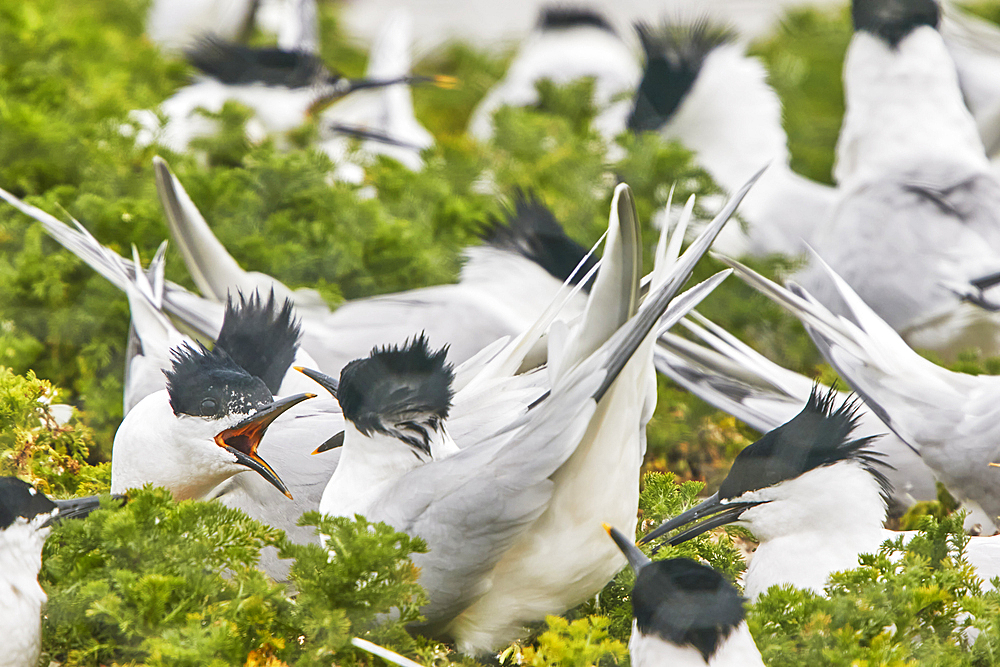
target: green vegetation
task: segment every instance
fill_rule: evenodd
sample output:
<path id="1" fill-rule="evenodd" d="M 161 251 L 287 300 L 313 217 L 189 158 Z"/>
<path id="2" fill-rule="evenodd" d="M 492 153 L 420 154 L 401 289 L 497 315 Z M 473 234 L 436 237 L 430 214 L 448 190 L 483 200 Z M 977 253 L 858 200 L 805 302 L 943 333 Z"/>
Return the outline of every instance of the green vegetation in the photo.
<path id="1" fill-rule="evenodd" d="M 247 109 L 230 103 L 218 115 L 224 131 L 197 144 L 201 158 L 136 145 L 121 130 L 131 110 L 155 108 L 192 75 L 183 60 L 162 53 L 141 35 L 147 0 L 0 0 L 0 186 L 65 219 L 75 216 L 103 242 L 125 255 L 134 243 L 145 261 L 168 233 L 154 189 L 151 157 L 164 155 L 225 246 L 245 268 L 272 274 L 292 287 L 313 286 L 333 306 L 346 299 L 452 281 L 461 266 L 461 250 L 519 187 L 537 192 L 576 238 L 589 246 L 605 229 L 615 175 L 632 186 L 644 228 L 648 260 L 656 233 L 649 222 L 676 183 L 675 201 L 719 191 L 683 148 L 650 136 L 618 138 L 626 156 L 608 165 L 604 141 L 591 129 L 590 82 L 541 86 L 538 108 L 500 110 L 493 142 L 481 146 L 463 134 L 477 100 L 501 77 L 511 56 L 457 43 L 443 46 L 416 65 L 418 73 L 449 74 L 462 81 L 459 90 L 415 89 L 416 114 L 437 139 L 420 174 L 384 159 L 368 170 L 363 186 L 329 182 L 330 160 L 307 147 L 316 127 L 299 128 L 280 151 L 275 140 L 252 146 L 244 137 Z M 409 555 L 423 545 L 382 525 L 309 515 L 303 519 L 330 537 L 327 549 L 289 544 L 281 533 L 216 504 L 172 501 L 161 489 L 134 491 L 129 503 L 56 528 L 47 544 L 41 580 L 48 593 L 43 660 L 66 665 L 381 665 L 348 642 L 362 636 L 430 665 L 475 664 L 442 645 L 404 632 L 423 599 Z M 119 422 L 128 309 L 125 297 L 5 204 L 0 220 L 0 473 L 20 475 L 57 497 L 107 491 L 112 436 Z M 831 582 L 828 599 L 795 590 L 771 590 L 750 612 L 751 625 L 769 664 L 998 665 L 998 599 L 974 583 L 960 557 L 959 524 L 946 499 L 907 518 L 925 529 L 924 537 L 889 546 Z M 851 32 L 846 12 L 794 11 L 774 35 L 752 47 L 769 67 L 771 82 L 782 97 L 794 169 L 828 183 L 843 107 L 839 68 Z M 661 379 L 657 411 L 649 428 L 648 470 L 646 477 L 640 507 L 640 533 L 693 504 L 705 485 L 716 486 L 736 453 L 757 435 Z M 560 665 L 624 664 L 631 615 L 627 596 L 635 577 L 626 569 L 599 596 L 501 653 L 501 664 Z M 831 376 L 797 321 L 738 281 L 729 279 L 700 310 L 776 361 L 811 376 Z M 734 544 L 748 536 L 735 529 L 706 535 L 656 555 L 699 557 L 735 580 L 744 567 Z M 366 54 L 344 35 L 333 6 L 322 6 L 324 57 L 350 75 L 363 72 Z M 295 597 L 253 568 L 260 547 L 278 547 L 291 560 Z M 999 372 L 1000 360 L 963 355 L 954 366 L 966 372 Z M 177 252 L 168 251 L 167 278 L 193 288 Z M 776 258 L 751 264 L 770 277 L 789 269 L 788 259 Z M 706 259 L 694 275 L 700 280 L 722 266 Z M 61 401 L 77 407 L 69 421 L 51 405 Z M 980 630 L 979 641 L 967 648 L 967 626 Z M 998 16 L 994 3 L 976 7 L 982 15 Z M 501 197 L 484 194 L 488 182 Z"/>

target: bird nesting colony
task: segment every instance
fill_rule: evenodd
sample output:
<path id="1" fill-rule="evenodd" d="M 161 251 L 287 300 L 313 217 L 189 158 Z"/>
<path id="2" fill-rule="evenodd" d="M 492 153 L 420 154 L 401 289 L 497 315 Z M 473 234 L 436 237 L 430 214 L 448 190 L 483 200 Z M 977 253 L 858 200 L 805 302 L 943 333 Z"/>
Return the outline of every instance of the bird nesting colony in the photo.
<path id="1" fill-rule="evenodd" d="M 455 41 L 413 61 L 413 21 L 405 6 L 384 16 L 375 40 L 361 46 L 341 29 L 336 5 L 311 1 L 23 0 L 0 8 L 0 472 L 0 667 L 44 665 L 610 665 L 1000 665 L 1000 222 L 1000 27 L 937 0 L 857 0 L 848 8 L 790 14 L 771 38 L 753 43 L 716 19 L 652 21 L 562 5 L 541 9 L 534 28 L 509 53 Z"/>

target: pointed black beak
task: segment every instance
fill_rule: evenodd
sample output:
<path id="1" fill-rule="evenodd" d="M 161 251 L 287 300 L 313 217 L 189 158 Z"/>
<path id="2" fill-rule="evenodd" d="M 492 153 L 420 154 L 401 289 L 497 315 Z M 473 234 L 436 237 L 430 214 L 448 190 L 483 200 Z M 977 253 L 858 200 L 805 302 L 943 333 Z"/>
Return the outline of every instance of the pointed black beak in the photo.
<path id="1" fill-rule="evenodd" d="M 634 543 L 618 530 L 606 523 L 602 526 L 626 557 L 630 566 L 636 574 L 651 561 Z"/>
<path id="2" fill-rule="evenodd" d="M 315 449 L 311 454 L 314 455 L 344 446 L 345 431 L 340 431 Z"/>
<path id="3" fill-rule="evenodd" d="M 307 110 L 308 116 L 315 116 L 337 101 L 351 93 L 362 89 L 386 87 L 399 84 L 416 85 L 426 84 L 445 89 L 453 89 L 457 87 L 459 82 L 456 78 L 444 75 L 431 76 L 409 75 L 381 79 L 371 78 L 350 79 L 342 78 L 337 81 L 333 91 L 317 99 Z"/>
<path id="4" fill-rule="evenodd" d="M 714 528 L 732 523 L 738 520 L 745 510 L 769 501 L 758 501 L 730 502 L 719 499 L 718 492 L 698 505 L 667 521 L 639 540 L 639 544 L 646 544 L 671 531 L 703 519 L 705 520 L 670 538 L 666 542 L 672 546 L 678 545 Z"/>
<path id="5" fill-rule="evenodd" d="M 52 501 L 59 510 L 49 520 L 45 522 L 44 526 L 50 526 L 56 522 L 66 519 L 79 518 L 84 518 L 92 512 L 100 507 L 100 502 L 101 496 L 95 496 L 67 499 L 62 500 L 54 499 Z M 124 502 L 127 499 L 122 495 L 112 495 L 112 499 Z"/>
<path id="6" fill-rule="evenodd" d="M 315 394 L 306 393 L 283 398 L 259 407 L 256 413 L 243 420 L 234 426 L 219 433 L 215 438 L 215 442 L 237 457 L 237 462 L 255 471 L 290 499 L 292 498 L 286 486 L 270 466 L 257 453 L 257 449 L 267 429 L 275 419 L 289 409 L 307 399 L 314 398 Z"/>
<path id="7" fill-rule="evenodd" d="M 305 375 L 316 382 L 325 389 L 335 398 L 337 398 L 338 380 L 319 371 L 298 366 L 293 369 Z"/>

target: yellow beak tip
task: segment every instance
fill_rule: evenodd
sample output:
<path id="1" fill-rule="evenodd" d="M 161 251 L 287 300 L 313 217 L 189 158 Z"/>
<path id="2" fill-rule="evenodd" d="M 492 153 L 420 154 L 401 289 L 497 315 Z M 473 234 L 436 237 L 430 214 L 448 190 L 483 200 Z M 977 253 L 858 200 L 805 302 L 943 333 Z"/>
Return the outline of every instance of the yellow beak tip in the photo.
<path id="1" fill-rule="evenodd" d="M 611 530 L 612 532 L 612 527 L 610 524 L 606 523 L 602 523 L 602 526 L 606 533 L 607 532 L 610 536 Z"/>

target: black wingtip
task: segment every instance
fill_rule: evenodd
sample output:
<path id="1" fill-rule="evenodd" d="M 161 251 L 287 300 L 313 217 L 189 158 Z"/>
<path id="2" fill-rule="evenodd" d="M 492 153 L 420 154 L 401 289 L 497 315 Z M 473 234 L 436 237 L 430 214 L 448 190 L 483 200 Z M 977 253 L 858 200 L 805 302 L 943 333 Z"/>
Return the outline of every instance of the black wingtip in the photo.
<path id="1" fill-rule="evenodd" d="M 707 664 L 725 640 L 744 620 L 744 599 L 733 585 L 713 568 L 682 558 L 653 562 L 639 572 L 631 597 L 637 629 L 642 634 L 655 636 L 679 646 L 689 646 L 698 649 Z"/>
<path id="2" fill-rule="evenodd" d="M 389 346 L 373 349 L 368 357 L 350 362 L 342 370 L 337 392 L 337 399 L 341 405 L 345 419 L 350 420 L 361 433 L 384 430 L 385 421 L 408 415 L 417 420 L 422 416 L 439 421 L 446 419 L 449 413 L 453 394 L 451 386 L 454 374 L 452 365 L 447 362 L 448 346 L 432 352 L 428 338 L 423 333 L 400 346 Z"/>
<path id="3" fill-rule="evenodd" d="M 612 34 L 616 34 L 615 30 L 601 13 L 591 8 L 565 5 L 556 5 L 543 8 L 538 21 L 539 29 L 544 30 L 566 29 L 578 27 L 595 27 L 606 31 Z"/>
<path id="4" fill-rule="evenodd" d="M 696 81 L 706 58 L 713 50 L 725 44 L 735 41 L 736 33 L 729 27 L 716 24 L 707 19 L 701 19 L 691 24 L 675 24 L 664 22 L 657 26 L 640 21 L 635 27 L 646 57 L 645 70 L 634 100 L 632 111 L 627 122 L 628 129 L 636 132 L 656 130 L 666 123 L 676 111 Z"/>
<path id="5" fill-rule="evenodd" d="M 941 19 L 941 8 L 935 0 L 853 0 L 852 5 L 852 18 L 855 31 L 864 31 L 879 37 L 894 48 L 915 29 L 922 26 L 938 27 Z"/>
<path id="6" fill-rule="evenodd" d="M 216 346 L 224 349 L 235 362 L 253 376 L 259 377 L 273 394 L 277 394 L 282 381 L 292 364 L 299 347 L 301 332 L 300 321 L 294 316 L 294 305 L 286 298 L 279 307 L 272 288 L 266 301 L 256 289 L 248 298 L 241 291 L 236 299 L 229 295 L 222 327 L 216 341 Z"/>
<path id="7" fill-rule="evenodd" d="M 595 265 L 597 261 L 593 256 L 589 257 L 578 271 L 573 271 L 587 255 L 588 249 L 570 238 L 551 210 L 533 193 L 519 190 L 515 192 L 513 209 L 507 209 L 505 219 L 494 217 L 478 234 L 485 244 L 504 251 L 518 254 L 535 263 L 558 280 L 565 281 L 573 275 L 572 283 L 577 284 Z"/>

